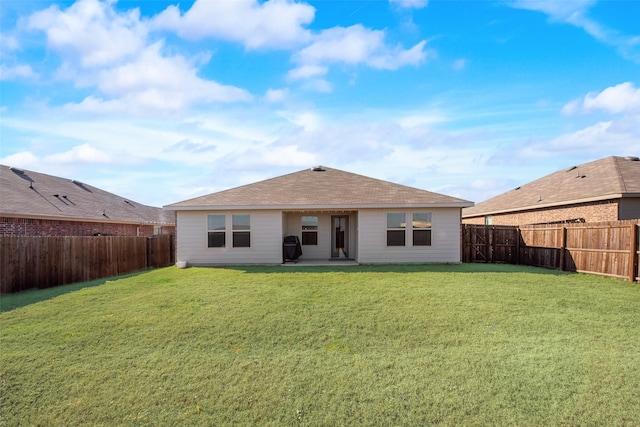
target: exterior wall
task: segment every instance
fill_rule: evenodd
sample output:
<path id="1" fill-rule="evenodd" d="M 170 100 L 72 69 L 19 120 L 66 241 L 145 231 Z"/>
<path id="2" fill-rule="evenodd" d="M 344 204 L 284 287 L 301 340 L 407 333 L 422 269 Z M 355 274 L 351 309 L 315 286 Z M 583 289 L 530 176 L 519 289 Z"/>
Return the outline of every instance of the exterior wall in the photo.
<path id="1" fill-rule="evenodd" d="M 158 227 L 153 225 L 121 224 L 97 222 L 87 222 L 75 221 L 22 218 L 0 217 L 0 235 L 7 236 L 89 236 L 100 235 L 123 236 L 151 236 L 155 234 L 175 234 L 175 225 Z"/>
<path id="2" fill-rule="evenodd" d="M 185 261 L 190 265 L 258 264 L 282 264 L 283 217 L 281 211 L 231 211 L 227 212 L 213 211 L 179 211 L 177 215 L 177 222 L 178 232 L 176 261 Z M 207 227 L 207 218 L 209 214 L 227 214 L 226 241 L 226 248 L 208 248 Z M 232 248 L 231 214 L 250 214 L 251 247 L 245 248 Z"/>
<path id="3" fill-rule="evenodd" d="M 461 241 L 460 208 L 433 208 L 425 209 L 364 210 L 359 212 L 358 227 L 358 233 L 359 253 L 356 261 L 362 263 L 461 263 Z M 410 230 L 407 230 L 406 247 L 386 247 L 386 212 L 407 212 L 407 219 L 413 211 L 432 211 L 432 246 L 412 246 Z"/>
<path id="4" fill-rule="evenodd" d="M 611 201 L 598 202 L 560 207 L 510 213 L 491 215 L 491 225 L 521 225 L 538 224 L 569 221 L 579 218 L 583 219 L 587 222 L 594 222 L 615 221 L 622 218 L 618 218 L 619 200 L 609 200 Z M 465 218 L 461 221 L 466 224 L 485 224 L 485 215 L 479 217 Z"/>

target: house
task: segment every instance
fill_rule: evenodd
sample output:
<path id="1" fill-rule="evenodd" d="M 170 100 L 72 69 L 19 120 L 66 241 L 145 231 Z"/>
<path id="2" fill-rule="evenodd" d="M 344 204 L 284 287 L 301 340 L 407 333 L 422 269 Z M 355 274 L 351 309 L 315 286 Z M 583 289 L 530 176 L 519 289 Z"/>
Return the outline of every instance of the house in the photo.
<path id="1" fill-rule="evenodd" d="M 624 157 L 613 156 L 561 170 L 464 209 L 462 213 L 463 223 L 468 224 L 517 225 L 575 222 L 595 222 L 623 220 L 640 218 L 640 159 L 636 157 Z"/>
<path id="2" fill-rule="evenodd" d="M 175 234 L 175 216 L 170 212 L 165 211 L 160 208 L 143 205 L 78 181 L 0 165 L 0 236 L 84 236 L 103 235 L 126 236 L 149 236 L 157 234 Z"/>
<path id="3" fill-rule="evenodd" d="M 461 208 L 473 205 L 469 201 L 325 167 L 319 166 L 278 177 L 172 204 L 163 208 L 177 212 L 177 260 L 193 265 L 258 264 L 279 264 L 283 262 L 284 239 L 288 236 L 297 236 L 301 244 L 300 260 L 331 260 L 350 259 L 360 263 L 460 263 L 460 222 Z"/>

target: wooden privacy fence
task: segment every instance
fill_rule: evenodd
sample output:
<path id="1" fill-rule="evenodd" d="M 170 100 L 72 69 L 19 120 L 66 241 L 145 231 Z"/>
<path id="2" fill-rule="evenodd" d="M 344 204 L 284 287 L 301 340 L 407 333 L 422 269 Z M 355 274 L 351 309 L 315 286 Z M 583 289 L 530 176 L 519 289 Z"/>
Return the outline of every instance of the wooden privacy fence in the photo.
<path id="1" fill-rule="evenodd" d="M 463 262 L 509 263 L 536 266 L 567 271 L 584 272 L 633 281 L 638 281 L 640 274 L 638 269 L 640 252 L 638 234 L 639 220 L 598 223 L 563 224 L 520 226 L 499 226 L 463 224 L 462 237 Z"/>
<path id="2" fill-rule="evenodd" d="M 151 237 L 119 236 L 107 236 L 85 237 L 76 236 L 62 237 L 20 237 L 0 236 L 0 293 L 10 293 L 35 288 L 43 288 L 119 275 L 154 267 L 168 266 L 174 263 L 174 238 L 171 234 Z"/>

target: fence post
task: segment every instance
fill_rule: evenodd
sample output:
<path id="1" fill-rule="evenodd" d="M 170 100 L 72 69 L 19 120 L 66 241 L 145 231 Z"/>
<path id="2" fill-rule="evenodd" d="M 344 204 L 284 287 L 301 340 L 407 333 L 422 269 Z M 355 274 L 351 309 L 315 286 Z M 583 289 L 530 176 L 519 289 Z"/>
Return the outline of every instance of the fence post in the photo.
<path id="1" fill-rule="evenodd" d="M 565 261 L 567 233 L 567 228 L 568 227 L 564 226 L 562 228 L 560 246 L 560 271 L 564 271 L 565 269 Z"/>
<path id="2" fill-rule="evenodd" d="M 516 264 L 519 265 L 520 263 L 520 243 L 522 239 L 521 229 L 518 225 L 515 232 L 516 248 Z"/>
<path id="3" fill-rule="evenodd" d="M 628 276 L 631 283 L 635 282 L 637 269 L 638 269 L 638 226 L 635 222 L 629 226 L 631 227 L 630 231 L 629 268 Z"/>

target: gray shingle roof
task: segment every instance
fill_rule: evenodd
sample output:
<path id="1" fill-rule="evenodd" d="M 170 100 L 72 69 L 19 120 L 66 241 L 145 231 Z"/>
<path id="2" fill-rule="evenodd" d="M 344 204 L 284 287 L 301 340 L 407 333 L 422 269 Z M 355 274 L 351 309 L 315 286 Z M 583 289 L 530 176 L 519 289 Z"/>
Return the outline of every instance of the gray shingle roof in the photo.
<path id="1" fill-rule="evenodd" d="M 31 171 L 22 170 L 0 165 L 0 216 L 40 218 L 124 223 L 175 224 L 174 215 L 160 208 L 143 205 L 81 182 Z"/>
<path id="2" fill-rule="evenodd" d="M 165 206 L 165 209 L 185 210 L 202 208 L 213 209 L 268 209 L 272 208 L 285 209 L 336 209 L 374 207 L 404 207 L 409 206 L 424 207 L 428 206 L 435 207 L 441 206 L 454 207 L 472 206 L 472 202 L 444 195 L 326 167 L 317 167 L 238 187 Z"/>
<path id="3" fill-rule="evenodd" d="M 624 157 L 613 156 L 561 170 L 479 203 L 473 207 L 465 208 L 462 213 L 463 218 L 556 206 L 627 197 L 640 197 L 640 161 L 632 157 Z"/>

